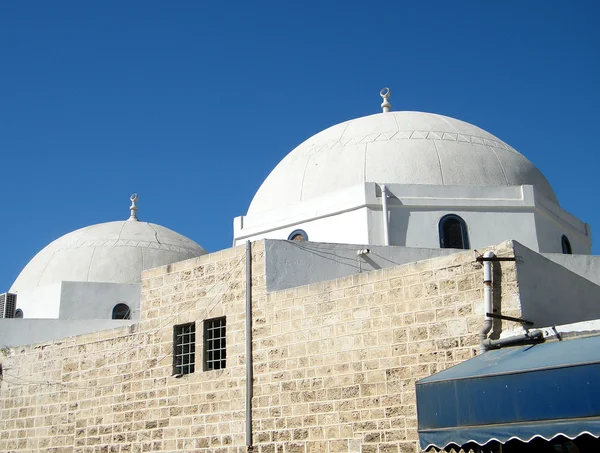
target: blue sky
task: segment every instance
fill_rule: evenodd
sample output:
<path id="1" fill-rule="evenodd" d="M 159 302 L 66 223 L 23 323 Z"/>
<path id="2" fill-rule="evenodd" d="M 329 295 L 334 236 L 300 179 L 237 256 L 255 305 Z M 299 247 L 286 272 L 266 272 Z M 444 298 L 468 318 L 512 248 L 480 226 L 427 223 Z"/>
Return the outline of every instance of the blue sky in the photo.
<path id="1" fill-rule="evenodd" d="M 7 290 L 24 265 L 45 245 L 67 232 L 90 224 L 128 218 L 129 194 L 140 193 L 139 218 L 177 230 L 214 252 L 232 245 L 232 218 L 245 213 L 254 193 L 273 167 L 302 140 L 335 123 L 380 111 L 379 89 L 391 86 L 393 109 L 435 112 L 462 119 L 482 127 L 518 149 L 541 169 L 553 186 L 564 209 L 591 224 L 592 231 L 600 231 L 597 175 L 600 159 L 595 140 L 599 122 L 600 4 L 594 1 L 540 1 L 301 2 L 151 1 L 0 2 L 0 166 L 3 175 L 0 199 L 4 220 L 0 223 L 0 291 Z"/>

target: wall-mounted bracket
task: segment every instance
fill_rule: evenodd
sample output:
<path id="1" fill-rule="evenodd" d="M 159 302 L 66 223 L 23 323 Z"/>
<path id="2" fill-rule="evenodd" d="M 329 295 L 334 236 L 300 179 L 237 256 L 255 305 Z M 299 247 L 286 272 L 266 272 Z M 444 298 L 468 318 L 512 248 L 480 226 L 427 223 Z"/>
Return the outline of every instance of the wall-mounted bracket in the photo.
<path id="1" fill-rule="evenodd" d="M 523 262 L 522 258 L 517 256 L 513 257 L 498 257 L 494 256 L 492 257 L 476 256 L 476 261 L 481 263 L 486 261 L 497 262 L 507 261 L 516 262 Z"/>
<path id="2" fill-rule="evenodd" d="M 516 322 L 518 322 L 522 324 L 530 326 L 534 325 L 534 323 L 530 321 L 529 321 L 519 318 L 507 316 L 493 313 L 486 313 L 486 316 L 492 318 Z"/>

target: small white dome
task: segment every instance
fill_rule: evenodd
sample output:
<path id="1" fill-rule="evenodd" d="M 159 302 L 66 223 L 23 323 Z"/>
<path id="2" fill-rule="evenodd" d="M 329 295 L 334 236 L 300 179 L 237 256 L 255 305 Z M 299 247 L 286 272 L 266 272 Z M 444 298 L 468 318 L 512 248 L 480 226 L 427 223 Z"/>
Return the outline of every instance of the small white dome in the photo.
<path id="1" fill-rule="evenodd" d="M 298 203 L 365 182 L 407 184 L 492 186 L 533 185 L 538 193 L 558 204 L 553 190 L 543 174 L 526 158 L 504 142 L 478 127 L 462 121 L 436 114 L 417 112 L 390 112 L 377 114 L 344 122 L 331 127 L 311 137 L 288 154 L 275 168 L 259 188 L 248 210 L 248 214 L 263 212 Z"/>
<path id="2" fill-rule="evenodd" d="M 164 265 L 203 255 L 207 252 L 193 241 L 167 228 L 151 223 L 135 221 L 115 221 L 85 227 L 67 234 L 52 242 L 37 254 L 22 271 L 10 289 L 12 293 L 63 281 L 124 283 L 140 283 L 142 270 Z"/>

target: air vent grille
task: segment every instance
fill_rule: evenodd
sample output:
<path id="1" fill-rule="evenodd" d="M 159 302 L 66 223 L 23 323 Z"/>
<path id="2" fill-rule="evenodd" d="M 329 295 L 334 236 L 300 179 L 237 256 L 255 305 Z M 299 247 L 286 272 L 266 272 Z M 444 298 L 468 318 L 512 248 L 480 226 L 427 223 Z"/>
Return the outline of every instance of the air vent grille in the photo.
<path id="1" fill-rule="evenodd" d="M 12 293 L 4 293 L 0 295 L 0 318 L 14 318 L 15 314 L 16 308 L 17 295 Z"/>

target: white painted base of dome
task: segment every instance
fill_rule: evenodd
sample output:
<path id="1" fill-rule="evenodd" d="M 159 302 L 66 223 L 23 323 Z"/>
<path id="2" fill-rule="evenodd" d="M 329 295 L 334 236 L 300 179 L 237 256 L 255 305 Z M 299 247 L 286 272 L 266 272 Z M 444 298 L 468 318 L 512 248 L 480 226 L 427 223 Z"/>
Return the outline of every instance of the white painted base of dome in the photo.
<path id="1" fill-rule="evenodd" d="M 132 320 L 139 319 L 141 284 L 129 284 L 63 281 L 56 283 L 20 291 L 17 295 L 17 307 L 23 311 L 24 318 L 50 319 L 86 319 L 91 320 L 98 319 L 111 320 L 114 306 L 121 303 L 126 305 L 130 308 Z"/>
<path id="2" fill-rule="evenodd" d="M 463 218 L 467 224 L 471 248 L 481 248 L 508 240 L 517 240 L 533 250 L 545 253 L 561 253 L 561 238 L 564 233 L 569 239 L 574 254 L 589 254 L 591 249 L 591 235 L 589 226 L 565 211 L 552 201 L 536 193 L 533 186 L 457 186 L 386 184 L 390 195 L 388 201 L 389 217 L 390 245 L 432 248 L 439 247 L 438 222 L 446 214 L 456 214 Z M 337 191 L 312 200 L 299 202 L 291 206 L 234 218 L 234 245 L 239 245 L 248 240 L 252 241 L 264 238 L 277 239 L 287 239 L 291 232 L 298 229 L 305 230 L 309 241 L 320 242 L 383 245 L 383 219 L 381 203 L 381 191 L 378 184 L 368 182 Z"/>

